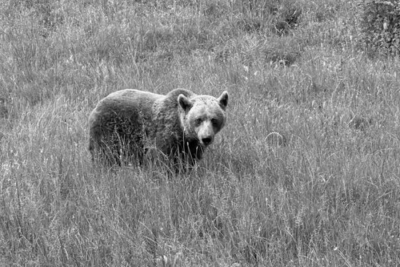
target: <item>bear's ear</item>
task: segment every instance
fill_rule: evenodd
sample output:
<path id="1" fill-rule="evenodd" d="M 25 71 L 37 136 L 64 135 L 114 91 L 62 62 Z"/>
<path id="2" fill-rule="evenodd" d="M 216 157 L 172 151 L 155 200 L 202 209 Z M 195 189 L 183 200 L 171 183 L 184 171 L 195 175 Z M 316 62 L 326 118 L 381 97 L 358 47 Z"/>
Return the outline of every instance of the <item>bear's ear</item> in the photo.
<path id="1" fill-rule="evenodd" d="M 186 97 L 182 94 L 181 93 L 178 97 L 178 103 L 181 108 L 185 111 L 187 112 L 193 105 L 193 103 Z"/>
<path id="2" fill-rule="evenodd" d="M 228 92 L 226 91 L 224 91 L 218 99 L 218 101 L 222 109 L 225 110 L 228 103 Z"/>

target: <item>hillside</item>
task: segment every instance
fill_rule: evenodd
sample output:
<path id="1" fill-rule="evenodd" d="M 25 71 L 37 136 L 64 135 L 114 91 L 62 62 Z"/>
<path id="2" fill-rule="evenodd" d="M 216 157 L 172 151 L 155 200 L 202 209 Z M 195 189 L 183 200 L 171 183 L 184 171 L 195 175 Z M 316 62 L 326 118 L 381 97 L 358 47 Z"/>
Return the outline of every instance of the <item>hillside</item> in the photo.
<path id="1" fill-rule="evenodd" d="M 328 0 L 204 0 L 135 0 L 70 0 L 19 0 L 0 2 L 0 266 L 363 266 L 400 266 L 400 108 L 400 67 L 398 58 L 372 57 L 363 50 L 359 25 L 360 1 Z M 166 169 L 125 167 L 113 170 L 93 166 L 88 149 L 88 116 L 99 100 L 111 92 L 126 88 L 135 88 L 164 94 L 179 87 L 218 97 L 225 89 L 229 92 L 227 124 L 193 172 L 186 175 L 174 175 Z"/>

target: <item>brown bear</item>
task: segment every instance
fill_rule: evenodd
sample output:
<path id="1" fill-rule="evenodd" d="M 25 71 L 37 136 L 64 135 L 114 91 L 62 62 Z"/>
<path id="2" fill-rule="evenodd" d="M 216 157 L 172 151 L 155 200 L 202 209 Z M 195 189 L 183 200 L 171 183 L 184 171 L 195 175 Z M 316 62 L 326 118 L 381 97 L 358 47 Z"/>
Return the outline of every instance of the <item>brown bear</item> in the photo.
<path id="1" fill-rule="evenodd" d="M 196 161 L 201 159 L 204 151 L 213 141 L 216 134 L 224 127 L 226 119 L 225 111 L 228 103 L 228 94 L 225 90 L 219 98 L 206 95 L 197 95 L 187 89 L 176 89 L 164 95 L 132 89 L 126 89 L 112 93 L 100 101 L 90 115 L 89 120 L 89 133 L 90 137 L 89 148 L 93 160 L 100 159 L 109 165 L 134 164 L 142 164 L 149 150 L 153 148 L 175 165 L 182 164 L 192 166 Z"/>

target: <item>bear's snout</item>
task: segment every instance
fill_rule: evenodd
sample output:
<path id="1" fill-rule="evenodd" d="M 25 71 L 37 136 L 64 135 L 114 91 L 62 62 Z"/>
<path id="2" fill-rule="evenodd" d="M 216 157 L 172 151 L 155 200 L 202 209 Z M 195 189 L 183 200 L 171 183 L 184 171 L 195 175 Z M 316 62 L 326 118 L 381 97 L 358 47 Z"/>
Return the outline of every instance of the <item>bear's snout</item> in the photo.
<path id="1" fill-rule="evenodd" d="M 201 141 L 203 145 L 207 146 L 212 143 L 213 139 L 213 137 L 211 136 L 207 136 L 209 137 L 202 138 Z"/>
<path id="2" fill-rule="evenodd" d="M 199 142 L 200 140 L 201 145 L 205 147 L 211 144 L 213 141 L 215 133 L 215 131 L 210 121 L 211 120 L 204 120 L 197 129 L 197 134 Z"/>

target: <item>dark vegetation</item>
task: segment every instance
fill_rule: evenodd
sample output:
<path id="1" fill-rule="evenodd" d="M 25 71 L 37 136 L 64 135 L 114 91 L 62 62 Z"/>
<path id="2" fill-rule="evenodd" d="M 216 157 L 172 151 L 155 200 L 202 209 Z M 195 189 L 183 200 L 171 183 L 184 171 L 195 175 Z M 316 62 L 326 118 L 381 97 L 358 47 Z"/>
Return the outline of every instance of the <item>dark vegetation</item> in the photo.
<path id="1" fill-rule="evenodd" d="M 363 2 L 361 9 L 361 18 L 360 23 L 362 34 L 362 40 L 365 47 L 371 56 L 379 55 L 388 56 L 398 56 L 400 51 L 400 3 L 394 0 L 386 1 L 368 0 Z"/>

